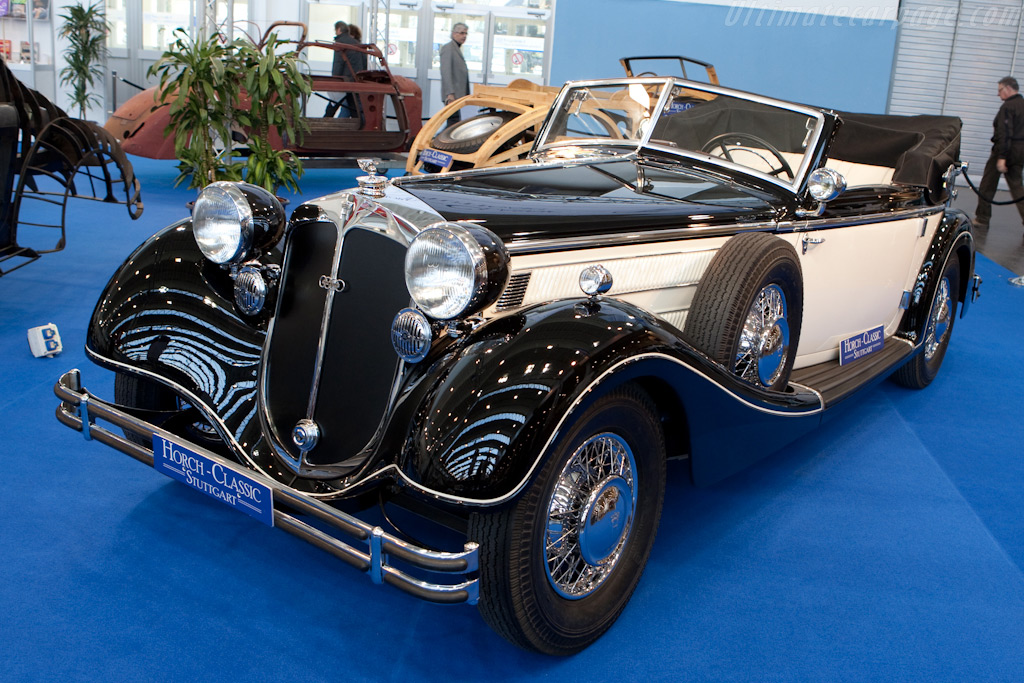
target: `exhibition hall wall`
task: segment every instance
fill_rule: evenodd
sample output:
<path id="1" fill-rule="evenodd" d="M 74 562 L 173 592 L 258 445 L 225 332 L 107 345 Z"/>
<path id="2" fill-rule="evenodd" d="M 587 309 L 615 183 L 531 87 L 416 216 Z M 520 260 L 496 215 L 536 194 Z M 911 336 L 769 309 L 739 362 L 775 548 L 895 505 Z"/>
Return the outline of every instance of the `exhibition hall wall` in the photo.
<path id="1" fill-rule="evenodd" d="M 673 0 L 557 0 L 551 79 L 552 84 L 570 79 L 606 77 L 618 72 L 618 58 L 631 55 L 684 55 L 713 63 L 723 84 L 771 96 L 850 111 L 885 113 L 898 29 L 897 0 L 880 0 L 869 4 L 855 1 L 842 5 L 804 0 L 739 0 L 718 3 L 684 2 Z"/>
<path id="2" fill-rule="evenodd" d="M 549 84 L 559 85 L 566 80 L 615 76 L 622 72 L 617 59 L 632 55 L 683 55 L 713 63 L 723 84 L 768 95 L 841 109 L 877 113 L 885 112 L 900 24 L 897 0 L 852 0 L 845 4 L 820 3 L 816 0 L 742 0 L 711 2 L 683 2 L 675 0 L 551 0 L 553 15 Z M 301 6 L 293 0 L 249 0 L 246 15 L 263 28 L 276 19 L 299 19 Z M 58 16 L 72 0 L 53 0 L 52 16 L 59 27 Z M 467 3 L 452 3 L 452 13 L 470 9 Z M 478 0 L 478 6 L 518 4 Z M 929 17 L 903 17 L 903 21 L 929 21 Z M 98 121 L 106 118 L 98 110 L 89 116 Z M 64 43 L 57 37 L 55 51 L 59 55 Z M 58 103 L 67 106 L 64 96 L 58 96 Z M 537 3 L 523 2 L 529 8 Z"/>

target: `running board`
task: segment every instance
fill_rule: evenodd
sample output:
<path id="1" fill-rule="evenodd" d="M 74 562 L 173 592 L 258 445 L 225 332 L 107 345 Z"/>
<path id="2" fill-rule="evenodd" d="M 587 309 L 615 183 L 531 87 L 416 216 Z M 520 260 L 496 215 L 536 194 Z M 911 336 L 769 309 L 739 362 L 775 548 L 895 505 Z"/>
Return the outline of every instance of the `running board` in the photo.
<path id="1" fill-rule="evenodd" d="M 883 378 L 905 361 L 914 352 L 914 347 L 909 341 L 893 337 L 887 340 L 883 349 L 845 365 L 840 365 L 837 359 L 793 371 L 790 379 L 791 383 L 802 385 L 817 391 L 822 397 L 825 407 L 830 407 L 877 379 Z"/>

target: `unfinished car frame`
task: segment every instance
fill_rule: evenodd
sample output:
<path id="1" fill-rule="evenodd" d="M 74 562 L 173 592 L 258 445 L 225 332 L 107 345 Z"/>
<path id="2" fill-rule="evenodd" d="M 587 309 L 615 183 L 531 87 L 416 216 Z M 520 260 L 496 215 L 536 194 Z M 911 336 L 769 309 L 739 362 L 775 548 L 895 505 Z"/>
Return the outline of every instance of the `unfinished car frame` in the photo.
<path id="1" fill-rule="evenodd" d="M 267 30 L 261 40 L 284 27 L 300 27 L 301 33 L 294 45 L 295 51 L 301 54 L 311 48 L 320 48 L 334 54 L 340 52 L 347 64 L 350 54 L 364 54 L 372 68 L 356 72 L 354 82 L 341 76 L 310 74 L 312 93 L 304 104 L 305 118 L 308 128 L 301 143 L 283 140 L 277 129 L 271 130 L 270 141 L 274 149 L 290 149 L 302 157 L 342 157 L 363 154 L 383 154 L 405 152 L 421 128 L 422 95 L 418 85 L 410 79 L 392 74 L 382 53 L 375 44 L 351 45 L 335 42 L 307 40 L 305 26 L 295 22 L 275 22 Z M 120 141 L 126 152 L 149 158 L 175 159 L 173 135 L 167 135 L 170 102 L 159 104 L 157 87 L 153 86 L 136 94 L 114 112 L 104 127 Z M 353 106 L 342 106 L 338 115 L 327 116 L 333 104 L 351 94 L 355 98 Z M 235 134 L 243 142 L 247 132 L 240 130 Z"/>
<path id="2" fill-rule="evenodd" d="M 119 144 L 108 132 L 91 122 L 70 117 L 41 94 L 20 82 L 4 62 L 0 60 L 0 208 L 0 277 L 38 259 L 40 255 L 63 250 L 66 244 L 65 223 L 69 198 L 127 204 L 130 218 L 137 218 L 142 214 L 141 188 L 130 163 Z M 19 234 L 19 228 L 30 228 L 32 235 Z M 116 198 L 119 189 L 125 193 L 123 202 Z"/>
<path id="3" fill-rule="evenodd" d="M 537 84 L 525 79 L 516 79 L 507 86 L 475 85 L 471 94 L 446 105 L 426 123 L 417 135 L 409 151 L 406 169 L 410 174 L 436 173 L 517 163 L 525 159 L 560 88 Z M 656 75 L 652 69 L 687 79 L 688 71 L 703 70 L 703 82 L 718 84 L 717 73 L 711 64 L 683 56 L 639 56 L 619 59 L 627 76 L 634 77 L 634 68 L 643 68 L 642 76 Z M 448 118 L 465 108 L 480 111 L 466 119 L 447 127 Z"/>

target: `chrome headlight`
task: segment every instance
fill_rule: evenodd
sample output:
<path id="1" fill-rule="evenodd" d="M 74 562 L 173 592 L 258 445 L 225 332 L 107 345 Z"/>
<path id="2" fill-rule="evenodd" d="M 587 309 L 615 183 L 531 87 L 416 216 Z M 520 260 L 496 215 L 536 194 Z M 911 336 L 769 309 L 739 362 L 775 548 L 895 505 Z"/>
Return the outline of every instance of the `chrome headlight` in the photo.
<path id="1" fill-rule="evenodd" d="M 811 172 L 808 179 L 808 191 L 813 199 L 820 202 L 828 202 L 839 196 L 846 188 L 846 180 L 841 174 L 830 168 L 819 168 Z"/>
<path id="2" fill-rule="evenodd" d="M 218 181 L 203 188 L 193 208 L 193 230 L 199 248 L 208 259 L 218 264 L 236 263 L 258 256 L 257 252 L 272 247 L 280 239 L 285 223 L 285 213 L 280 201 L 264 189 L 250 184 Z"/>
<path id="3" fill-rule="evenodd" d="M 429 226 L 417 235 L 409 245 L 405 261 L 406 283 L 411 296 L 418 307 L 432 318 L 444 320 L 474 313 L 493 303 L 497 299 L 508 280 L 509 275 L 507 251 L 499 238 L 488 230 L 477 225 L 445 222 Z"/>

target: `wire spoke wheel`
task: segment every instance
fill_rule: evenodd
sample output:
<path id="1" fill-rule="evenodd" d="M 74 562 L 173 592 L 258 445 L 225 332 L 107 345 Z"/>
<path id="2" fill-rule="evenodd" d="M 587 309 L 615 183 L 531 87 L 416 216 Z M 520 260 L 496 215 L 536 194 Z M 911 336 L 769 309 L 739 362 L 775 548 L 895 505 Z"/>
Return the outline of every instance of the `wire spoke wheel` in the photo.
<path id="1" fill-rule="evenodd" d="M 951 325 L 952 317 L 952 303 L 950 293 L 949 277 L 943 277 L 939 284 L 931 310 L 924 345 L 925 360 L 931 361 L 938 350 L 945 341 Z"/>
<path id="2" fill-rule="evenodd" d="M 795 359 L 801 332 L 803 309 L 803 283 L 799 259 L 793 247 L 779 237 L 767 233 L 754 232 L 737 235 L 729 239 L 713 258 L 696 289 L 685 321 L 684 339 L 735 376 L 756 387 L 776 391 L 785 390 Z"/>
<path id="3" fill-rule="evenodd" d="M 653 544 L 661 513 L 665 482 L 665 443 L 658 410 L 650 396 L 637 386 L 623 385 L 597 397 L 574 418 L 551 449 L 540 471 L 514 504 L 495 510 L 482 510 L 470 516 L 468 538 L 480 543 L 480 611 L 487 623 L 506 639 L 524 648 L 552 654 L 574 654 L 592 643 L 614 623 L 635 590 Z"/>
<path id="4" fill-rule="evenodd" d="M 590 438 L 579 447 L 560 474 L 548 507 L 544 552 L 548 578 L 554 590 L 566 598 L 577 599 L 592 593 L 613 571 L 630 534 L 637 495 L 635 485 L 637 478 L 635 461 L 628 444 L 615 434 L 605 433 Z"/>
<path id="5" fill-rule="evenodd" d="M 734 373 L 745 380 L 763 387 L 771 386 L 780 378 L 788 351 L 790 334 L 787 318 L 787 307 L 785 294 L 778 285 L 772 284 L 760 290 L 749 310 L 740 333 L 734 364 Z"/>
<path id="6" fill-rule="evenodd" d="M 892 379 L 899 384 L 910 388 L 921 389 L 929 385 L 937 375 L 943 361 L 952 333 L 960 299 L 960 266 L 957 255 L 949 256 L 941 274 L 937 281 L 922 333 L 921 350 L 892 375 Z"/>

